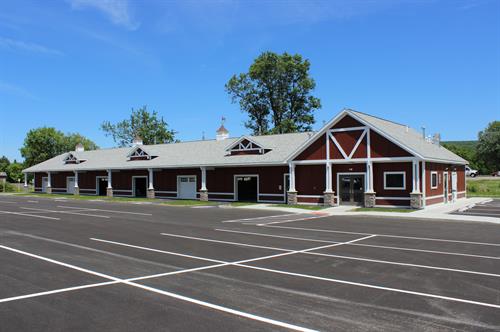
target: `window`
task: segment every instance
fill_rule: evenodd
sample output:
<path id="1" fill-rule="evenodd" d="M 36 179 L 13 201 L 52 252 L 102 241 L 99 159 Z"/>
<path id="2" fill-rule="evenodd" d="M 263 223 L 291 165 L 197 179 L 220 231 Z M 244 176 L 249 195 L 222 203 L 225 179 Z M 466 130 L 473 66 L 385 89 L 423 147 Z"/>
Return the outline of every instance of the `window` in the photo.
<path id="1" fill-rule="evenodd" d="M 405 178 L 405 172 L 384 172 L 384 189 L 387 190 L 403 190 L 406 188 L 405 183 L 406 183 Z"/>
<path id="2" fill-rule="evenodd" d="M 431 172 L 431 189 L 436 189 L 438 186 L 438 173 L 434 171 L 435 172 Z"/>

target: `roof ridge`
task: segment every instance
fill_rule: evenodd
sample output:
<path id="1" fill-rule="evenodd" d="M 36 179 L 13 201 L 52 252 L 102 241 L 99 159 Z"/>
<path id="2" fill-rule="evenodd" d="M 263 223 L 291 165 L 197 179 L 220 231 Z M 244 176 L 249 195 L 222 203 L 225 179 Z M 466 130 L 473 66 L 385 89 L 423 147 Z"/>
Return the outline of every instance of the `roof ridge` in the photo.
<path id="1" fill-rule="evenodd" d="M 378 119 L 384 121 L 388 122 L 401 126 L 406 127 L 406 126 L 410 127 L 409 125 L 403 124 L 390 120 L 377 116 L 376 116 L 362 112 L 350 109 L 348 110 L 355 113 L 363 114 L 363 115 Z"/>

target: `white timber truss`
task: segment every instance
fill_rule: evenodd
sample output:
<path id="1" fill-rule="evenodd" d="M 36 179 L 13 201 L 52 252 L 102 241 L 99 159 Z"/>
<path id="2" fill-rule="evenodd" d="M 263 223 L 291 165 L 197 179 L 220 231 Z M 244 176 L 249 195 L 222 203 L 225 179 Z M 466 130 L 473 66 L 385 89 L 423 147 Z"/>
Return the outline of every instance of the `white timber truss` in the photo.
<path id="1" fill-rule="evenodd" d="M 151 159 L 151 157 L 145 150 L 138 146 L 135 146 L 127 156 L 129 160 L 140 159 Z"/>

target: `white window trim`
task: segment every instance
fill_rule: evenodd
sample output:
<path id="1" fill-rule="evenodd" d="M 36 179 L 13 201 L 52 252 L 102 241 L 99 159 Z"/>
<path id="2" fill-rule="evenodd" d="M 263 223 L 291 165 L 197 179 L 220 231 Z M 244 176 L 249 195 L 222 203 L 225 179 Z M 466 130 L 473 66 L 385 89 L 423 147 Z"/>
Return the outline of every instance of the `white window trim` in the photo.
<path id="1" fill-rule="evenodd" d="M 404 171 L 387 171 L 383 173 L 384 179 L 384 190 L 405 190 L 406 188 L 406 172 Z M 403 186 L 401 187 L 387 187 L 386 179 L 386 175 L 403 175 Z"/>
<path id="2" fill-rule="evenodd" d="M 437 189 L 438 187 L 439 180 L 438 173 L 437 171 L 431 171 L 430 176 L 430 181 L 431 189 Z M 433 186 L 432 181 L 432 175 L 435 174 L 436 174 L 436 184 L 437 185 Z"/>

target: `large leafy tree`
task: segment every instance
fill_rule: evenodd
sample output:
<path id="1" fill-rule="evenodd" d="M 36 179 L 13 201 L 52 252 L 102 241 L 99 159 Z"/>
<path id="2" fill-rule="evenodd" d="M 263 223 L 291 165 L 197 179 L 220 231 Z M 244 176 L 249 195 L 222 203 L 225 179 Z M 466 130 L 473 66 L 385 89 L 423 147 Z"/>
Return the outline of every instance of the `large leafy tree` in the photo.
<path id="1" fill-rule="evenodd" d="M 164 121 L 163 117 L 159 117 L 156 111 L 150 112 L 148 111 L 146 106 L 143 107 L 136 110 L 132 109 L 131 114 L 129 118 L 114 124 L 106 120 L 100 127 L 104 131 L 106 136 L 112 136 L 115 142 L 122 147 L 130 145 L 134 138 L 138 136 L 142 139 L 144 144 L 151 144 L 170 143 L 174 141 L 176 132 L 168 128 L 168 124 Z"/>
<path id="2" fill-rule="evenodd" d="M 238 102 L 242 111 L 248 113 L 249 119 L 244 125 L 252 130 L 254 134 L 265 134 L 298 132 L 311 130 L 314 122 L 314 111 L 321 108 L 320 100 L 310 94 L 315 89 L 315 81 L 309 76 L 310 62 L 298 54 L 292 55 L 285 53 L 280 55 L 272 52 L 265 52 L 258 57 L 250 67 L 248 72 L 233 76 L 225 86 L 226 90 L 234 103 Z"/>
<path id="3" fill-rule="evenodd" d="M 11 163 L 10 163 L 6 170 L 7 176 L 8 176 L 7 181 L 12 182 L 21 182 L 24 177 L 22 173 L 23 168 L 24 168 L 23 164 L 18 162 L 15 160 Z"/>
<path id="4" fill-rule="evenodd" d="M 494 121 L 489 124 L 485 130 L 479 132 L 478 136 L 477 155 L 480 160 L 488 167 L 490 171 L 496 171 L 500 170 L 500 121 Z"/>
<path id="5" fill-rule="evenodd" d="M 9 159 L 5 156 L 2 156 L 0 159 L 0 172 L 6 172 L 7 168 L 10 164 L 10 163 Z"/>
<path id="6" fill-rule="evenodd" d="M 90 150 L 98 148 L 95 143 L 79 134 L 75 133 L 66 134 L 52 127 L 43 127 L 39 128 L 33 129 L 27 133 L 23 146 L 20 150 L 25 161 L 24 164 L 26 168 L 54 157 L 62 153 L 70 151 L 74 151 L 76 144 L 81 143 L 84 145 L 85 149 Z"/>

